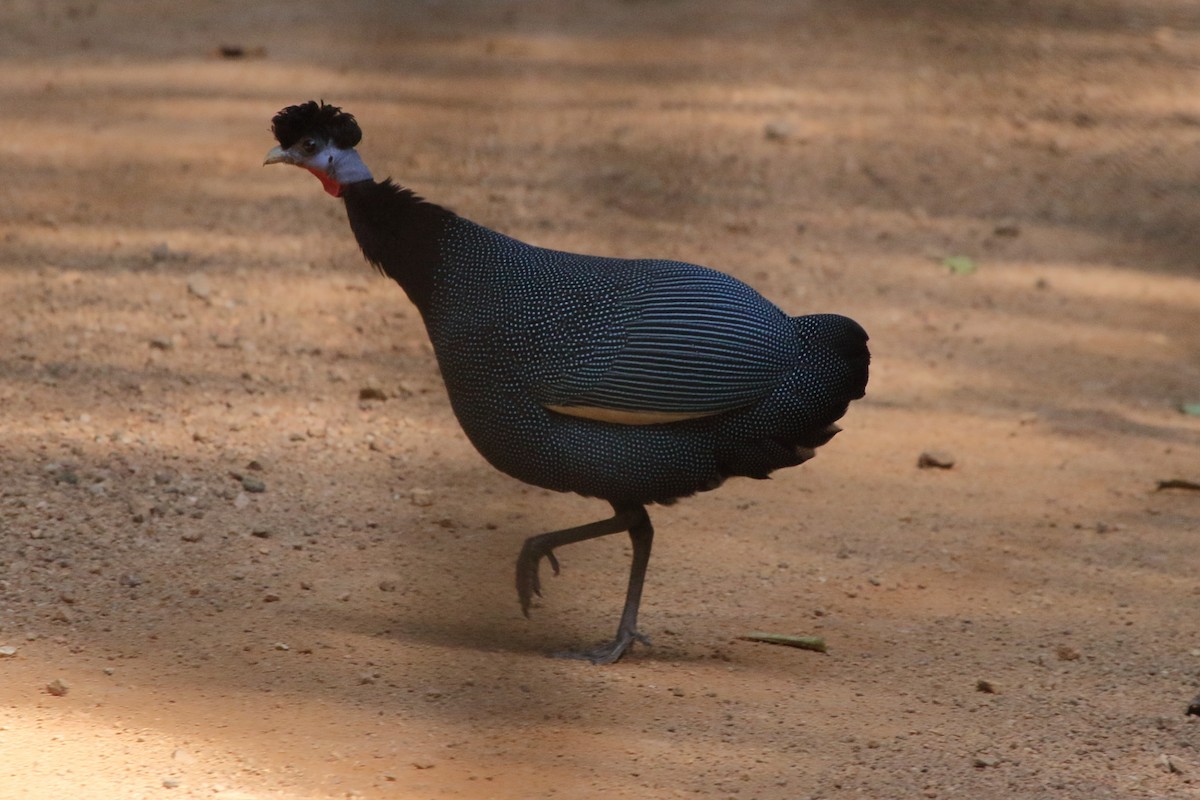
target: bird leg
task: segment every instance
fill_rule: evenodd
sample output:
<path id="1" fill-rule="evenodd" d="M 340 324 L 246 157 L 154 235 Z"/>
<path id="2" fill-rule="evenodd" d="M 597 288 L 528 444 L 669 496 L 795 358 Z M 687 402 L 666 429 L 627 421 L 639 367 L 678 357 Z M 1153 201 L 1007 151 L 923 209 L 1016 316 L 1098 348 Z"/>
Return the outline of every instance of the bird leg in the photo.
<path id="1" fill-rule="evenodd" d="M 625 603 L 615 639 L 590 651 L 557 653 L 555 656 L 586 659 L 596 664 L 614 663 L 636 640 L 649 645 L 648 640 L 636 631 L 638 611 L 653 538 L 653 528 L 644 507 L 639 506 L 615 507 L 613 518 L 572 528 L 531 537 L 526 540 L 517 561 L 516 584 L 523 612 L 528 618 L 530 604 L 534 595 L 541 596 L 539 564 L 542 557 L 546 557 L 557 576 L 559 567 L 553 551 L 557 547 L 628 530 L 634 548 Z"/>
<path id="2" fill-rule="evenodd" d="M 653 536 L 653 528 L 648 515 L 642 507 L 641 518 L 628 529 L 633 548 L 633 552 L 626 598 L 616 636 L 612 641 L 599 645 L 591 650 L 579 653 L 567 652 L 555 654 L 561 657 L 588 659 L 594 664 L 609 664 L 619 660 L 635 641 L 650 645 L 649 639 L 637 631 L 637 622 L 643 586 L 651 551 Z"/>

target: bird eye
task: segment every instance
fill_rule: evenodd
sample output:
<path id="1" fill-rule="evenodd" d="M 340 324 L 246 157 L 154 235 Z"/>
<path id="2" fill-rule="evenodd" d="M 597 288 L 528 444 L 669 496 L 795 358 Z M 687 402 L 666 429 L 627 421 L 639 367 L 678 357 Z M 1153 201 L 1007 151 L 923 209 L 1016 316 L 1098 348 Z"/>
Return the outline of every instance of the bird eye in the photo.
<path id="1" fill-rule="evenodd" d="M 307 138 L 302 141 L 301 148 L 305 153 L 312 154 L 317 150 L 317 143 L 315 139 L 311 138 Z"/>

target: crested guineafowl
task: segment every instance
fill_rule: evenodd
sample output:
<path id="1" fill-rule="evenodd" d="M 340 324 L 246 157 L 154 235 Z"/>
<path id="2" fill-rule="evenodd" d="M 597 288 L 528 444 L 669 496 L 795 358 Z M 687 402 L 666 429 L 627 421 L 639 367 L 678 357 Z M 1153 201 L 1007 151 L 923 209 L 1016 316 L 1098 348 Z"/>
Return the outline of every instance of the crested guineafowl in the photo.
<path id="1" fill-rule="evenodd" d="M 293 164 L 314 173 L 328 193 L 344 200 L 350 226 L 367 260 L 402 287 L 423 317 L 456 417 L 475 448 L 496 468 L 531 485 L 603 499 L 613 506 L 612 518 L 527 538 L 516 562 L 516 586 L 523 612 L 540 593 L 539 564 L 544 557 L 557 574 L 556 547 L 628 530 L 634 548 L 626 598 L 615 639 L 587 652 L 570 654 L 599 663 L 616 662 L 637 639 L 637 615 L 654 533 L 645 505 L 668 502 L 717 487 L 729 476 L 765 478 L 778 469 L 803 463 L 834 435 L 850 401 L 864 396 L 870 361 L 865 330 L 849 318 L 831 314 L 790 317 L 745 284 L 720 272 L 691 264 L 655 259 L 624 260 L 560 252 L 529 245 L 473 223 L 389 181 L 376 182 L 355 149 L 362 136 L 355 118 L 334 106 L 312 101 L 284 108 L 271 121 L 277 143 L 264 162 Z"/>

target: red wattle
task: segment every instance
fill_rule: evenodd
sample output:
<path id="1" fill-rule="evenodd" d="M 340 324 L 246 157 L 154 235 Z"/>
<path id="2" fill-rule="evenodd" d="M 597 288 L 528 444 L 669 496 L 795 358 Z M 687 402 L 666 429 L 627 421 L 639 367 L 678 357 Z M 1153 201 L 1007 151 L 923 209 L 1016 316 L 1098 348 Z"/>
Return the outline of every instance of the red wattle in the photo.
<path id="1" fill-rule="evenodd" d="M 341 196 L 342 192 L 341 184 L 336 181 L 323 171 L 310 167 L 305 168 L 320 180 L 325 191 L 335 198 Z"/>

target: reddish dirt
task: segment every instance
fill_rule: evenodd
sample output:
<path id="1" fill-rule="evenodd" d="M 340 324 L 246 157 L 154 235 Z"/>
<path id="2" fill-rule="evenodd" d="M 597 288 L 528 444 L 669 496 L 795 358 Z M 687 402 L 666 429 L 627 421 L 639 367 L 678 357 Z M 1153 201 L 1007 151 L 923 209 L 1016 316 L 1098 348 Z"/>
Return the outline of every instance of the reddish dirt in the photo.
<path id="1" fill-rule="evenodd" d="M 1200 10 L 1192 0 L 724 3 L 713 1 L 374 3 L 17 3 L 0 4 L 0 92 L 4 105 L 0 220 L 0 647 L 0 783 L 2 798 L 651 797 L 825 798 L 1200 797 L 1200 717 L 1184 715 L 1200 684 L 1200 490 L 1155 488 L 1161 479 L 1200 481 L 1200 418 L 1180 411 L 1200 398 Z M 363 122 L 367 164 L 478 221 L 537 244 L 610 255 L 671 257 L 708 264 L 748 280 L 790 312 L 840 311 L 868 327 L 876 359 L 868 397 L 851 408 L 841 435 L 806 466 L 652 511 L 659 532 L 641 625 L 655 642 L 608 669 L 543 657 L 545 652 L 600 641 L 615 625 L 629 554 L 617 538 L 571 547 L 529 622 L 512 592 L 512 565 L 523 536 L 600 518 L 602 503 L 530 489 L 490 470 L 458 432 L 417 315 L 399 289 L 362 264 L 340 206 L 299 170 L 259 167 L 278 108 L 319 96 L 347 107 Z M 827 655 L 740 641 L 751 630 L 824 636 Z M 952 469 L 917 469 L 924 450 L 950 452 Z"/>

